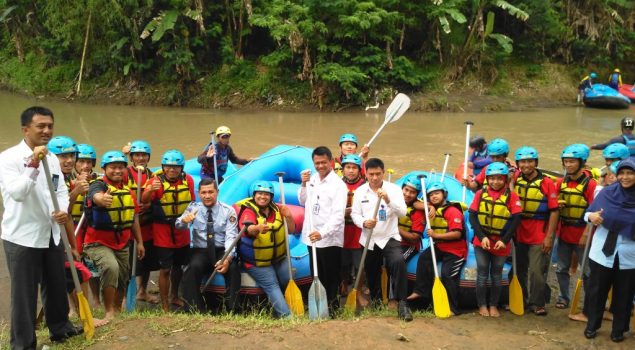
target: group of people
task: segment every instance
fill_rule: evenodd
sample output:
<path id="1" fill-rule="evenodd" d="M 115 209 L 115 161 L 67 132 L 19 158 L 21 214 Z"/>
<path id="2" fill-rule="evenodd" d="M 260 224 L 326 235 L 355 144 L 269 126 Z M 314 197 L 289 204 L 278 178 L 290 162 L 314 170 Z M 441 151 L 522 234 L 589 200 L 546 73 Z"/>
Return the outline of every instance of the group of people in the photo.
<path id="1" fill-rule="evenodd" d="M 459 314 L 459 278 L 468 254 L 467 229 L 463 212 L 468 210 L 477 264 L 476 298 L 481 316 L 499 317 L 503 265 L 514 248 L 516 252 L 518 273 L 526 304 L 537 315 L 547 315 L 548 289 L 546 281 L 552 247 L 557 246 L 559 295 L 555 307 L 566 309 L 571 301 L 569 291 L 571 259 L 583 260 L 583 247 L 591 224 L 597 226 L 591 248 L 589 274 L 585 272 L 585 303 L 579 319 L 588 320 L 585 337 L 595 337 L 603 316 L 608 292 L 612 285 L 613 341 L 623 341 L 629 322 L 635 290 L 635 175 L 633 118 L 622 119 L 623 137 L 608 145 L 594 145 L 592 149 L 603 149 L 608 166 L 601 180 L 585 167 L 591 149 L 581 143 L 568 146 L 560 153 L 566 176 L 555 180 L 538 168 L 539 155 L 535 147 L 521 146 L 509 160 L 509 144 L 501 138 L 487 143 L 482 136 L 471 139 L 473 153 L 467 165 L 475 175 L 462 180 L 466 187 L 475 191 L 473 203 L 450 202 L 446 184 L 412 175 L 399 186 L 386 180 L 383 160 L 369 157 L 369 146 L 360 147 L 355 134 L 343 134 L 339 141 L 340 155 L 335 157 L 329 148 L 320 145 L 311 152 L 315 173 L 303 170 L 297 197 L 306 209 L 301 236 L 306 246 L 315 246 L 317 273 L 325 287 L 330 316 L 338 314 L 341 297 L 349 292 L 355 270 L 363 269 L 361 298 L 380 303 L 382 296 L 382 267 L 388 276 L 399 319 L 412 321 L 411 304 L 432 304 L 434 271 L 431 248 L 441 265 L 440 278 L 446 288 L 452 314 Z M 283 293 L 290 279 L 286 248 L 288 235 L 296 231 L 291 208 L 273 202 L 274 188 L 269 181 L 255 181 L 251 188 L 251 196 L 234 204 L 217 201 L 228 160 L 242 165 L 250 160 L 237 157 L 229 145 L 230 128 L 219 126 L 198 159 L 202 166 L 201 181 L 196 189 L 191 175 L 184 173 L 185 157 L 178 149 L 163 153 L 158 171 L 152 172 L 147 168 L 153 150 L 142 139 L 103 154 L 100 163 L 102 174 L 96 173 L 97 155 L 93 147 L 64 136 L 53 137 L 54 114 L 43 106 L 26 109 L 21 117 L 24 141 L 0 154 L 0 183 L 5 209 L 2 224 L 2 237 L 12 282 L 11 348 L 34 349 L 37 289 L 41 284 L 46 321 L 53 341 L 61 341 L 82 332 L 68 321 L 69 308 L 66 294 L 74 289 L 58 283 L 65 275 L 60 234 L 67 234 L 76 261 L 66 269 L 78 268 L 83 284 L 90 284 L 97 304 L 103 301 L 106 317 L 95 324 L 107 324 L 121 309 L 131 275 L 136 277 L 138 301 L 157 302 L 146 290 L 150 272 L 159 270 L 159 303 L 168 312 L 172 305 L 191 311 L 208 312 L 201 281 L 214 270 L 224 277 L 227 288 L 224 309 L 236 312 L 241 268 L 264 290 L 277 317 L 292 317 Z M 436 242 L 419 255 L 414 290 L 408 291 L 406 263 L 421 251 L 422 238 L 431 237 Z M 47 157 L 61 211 L 53 211 L 41 158 Z M 138 260 L 136 271 L 131 271 L 134 259 Z M 364 248 L 368 249 L 365 260 L 361 260 Z"/>
<path id="2" fill-rule="evenodd" d="M 622 85 L 622 81 L 621 72 L 619 68 L 615 68 L 609 76 L 607 81 L 607 85 L 614 89 L 618 91 Z M 584 94 L 584 90 L 588 88 L 588 89 L 592 89 L 593 85 L 598 77 L 597 73 L 593 72 L 583 78 L 580 82 L 578 88 L 582 95 Z"/>

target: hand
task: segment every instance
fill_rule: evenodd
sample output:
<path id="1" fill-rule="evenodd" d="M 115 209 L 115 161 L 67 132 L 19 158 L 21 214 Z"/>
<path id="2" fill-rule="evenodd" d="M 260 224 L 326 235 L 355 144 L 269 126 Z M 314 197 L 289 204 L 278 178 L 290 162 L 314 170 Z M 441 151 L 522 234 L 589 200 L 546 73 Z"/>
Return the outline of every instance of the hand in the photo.
<path id="1" fill-rule="evenodd" d="M 228 258 L 222 261 L 222 264 L 221 261 L 216 262 L 215 266 L 215 270 L 222 274 L 224 274 L 228 271 L 230 263 L 231 258 L 229 256 Z"/>
<path id="2" fill-rule="evenodd" d="M 545 252 L 545 254 L 550 252 L 553 246 L 553 238 L 551 235 L 547 235 L 544 240 L 543 240 L 541 249 L 544 254 Z"/>
<path id="3" fill-rule="evenodd" d="M 309 237 L 310 241 L 314 243 L 322 239 L 322 238 L 321 234 L 317 231 L 313 231 L 315 232 L 311 232 L 308 237 Z"/>
<path id="4" fill-rule="evenodd" d="M 596 226 L 600 225 L 603 223 L 602 212 L 603 214 L 603 209 L 600 209 L 600 211 L 590 213 L 588 218 L 591 223 Z"/>
<path id="5" fill-rule="evenodd" d="M 430 228 L 425 232 L 429 235 L 427 236 L 434 238 L 432 239 L 437 239 L 437 235 L 435 231 L 434 233 L 434 230 Z"/>
<path id="6" fill-rule="evenodd" d="M 352 208 L 351 207 L 347 207 L 346 209 L 345 207 L 345 217 L 350 217 L 352 210 Z"/>
<path id="7" fill-rule="evenodd" d="M 188 212 L 182 216 L 181 221 L 182 222 L 186 224 L 188 224 L 194 221 L 196 217 L 197 211 L 198 213 L 198 208 L 197 208 L 190 212 Z"/>
<path id="8" fill-rule="evenodd" d="M 60 211 L 56 211 L 51 214 L 51 215 L 54 220 L 60 225 L 64 225 L 66 222 L 68 218 L 68 214 L 66 212 Z"/>
<path id="9" fill-rule="evenodd" d="M 306 186 L 306 183 L 310 180 L 311 172 L 310 170 L 306 170 L 301 172 L 301 178 L 302 186 Z"/>
<path id="10" fill-rule="evenodd" d="M 122 149 L 122 153 L 125 153 L 123 154 L 128 155 L 130 153 L 131 147 L 131 143 L 130 142 L 126 144 L 128 145 L 123 146 Z"/>
<path id="11" fill-rule="evenodd" d="M 484 237 L 481 241 L 481 247 L 485 250 L 489 250 L 490 248 L 490 242 L 488 238 L 486 237 Z"/>
<path id="12" fill-rule="evenodd" d="M 97 198 L 99 201 L 101 205 L 99 206 L 106 207 L 110 207 L 113 201 L 113 197 L 110 193 L 110 188 L 109 188 L 103 193 L 97 194 L 94 196 L 98 196 Z"/>
<path id="13" fill-rule="evenodd" d="M 77 189 L 78 193 L 84 195 L 88 192 L 89 188 L 89 184 L 87 180 L 86 181 L 87 175 L 88 174 L 83 173 L 79 175 L 78 175 L 77 179 L 74 182 L 74 188 Z"/>
<path id="14" fill-rule="evenodd" d="M 33 160 L 39 164 L 39 161 L 45 157 L 48 153 L 48 150 L 46 145 L 42 145 L 44 146 L 35 146 L 33 150 Z"/>
<path id="15" fill-rule="evenodd" d="M 210 158 L 214 157 L 215 153 L 215 148 L 213 144 L 210 144 L 207 151 L 206 157 Z"/>
<path id="16" fill-rule="evenodd" d="M 142 202 L 140 204 L 140 213 L 144 213 L 148 212 L 148 211 L 151 207 L 152 202 L 151 204 L 151 202 L 146 203 Z"/>
<path id="17" fill-rule="evenodd" d="M 137 245 L 137 257 L 140 261 L 141 260 L 145 257 L 145 249 L 143 243 L 144 242 L 138 242 Z"/>
<path id="18" fill-rule="evenodd" d="M 363 144 L 365 145 L 361 148 L 360 154 L 361 158 L 366 159 L 367 159 L 369 152 L 369 146 L 367 144 Z"/>
<path id="19" fill-rule="evenodd" d="M 467 166 L 469 169 L 473 169 L 474 168 L 474 164 L 473 162 L 469 162 L 468 160 L 467 165 Z"/>
<path id="20" fill-rule="evenodd" d="M 162 184 L 159 178 L 154 178 L 152 182 L 151 181 L 150 191 L 156 191 L 162 188 Z"/>
<path id="21" fill-rule="evenodd" d="M 428 218 L 431 220 L 435 218 L 436 214 L 436 210 L 433 205 L 429 204 L 428 205 Z"/>
<path id="22" fill-rule="evenodd" d="M 81 260 L 81 254 L 76 250 L 78 249 L 72 249 L 71 252 L 72 255 L 74 260 L 78 262 L 82 261 Z"/>
<path id="23" fill-rule="evenodd" d="M 390 199 L 387 194 L 382 188 L 378 189 L 376 193 L 378 197 L 379 198 L 383 199 L 388 205 L 390 203 Z"/>
<path id="24" fill-rule="evenodd" d="M 373 218 L 374 219 L 370 219 L 363 222 L 363 227 L 368 229 L 372 229 L 376 226 L 377 220 Z"/>
<path id="25" fill-rule="evenodd" d="M 495 243 L 494 250 L 501 250 L 506 248 L 506 244 L 501 240 L 500 240 Z"/>
<path id="26" fill-rule="evenodd" d="M 586 243 L 587 236 L 589 233 L 585 230 L 583 234 L 580 238 L 578 242 L 578 244 L 580 247 L 584 247 Z"/>

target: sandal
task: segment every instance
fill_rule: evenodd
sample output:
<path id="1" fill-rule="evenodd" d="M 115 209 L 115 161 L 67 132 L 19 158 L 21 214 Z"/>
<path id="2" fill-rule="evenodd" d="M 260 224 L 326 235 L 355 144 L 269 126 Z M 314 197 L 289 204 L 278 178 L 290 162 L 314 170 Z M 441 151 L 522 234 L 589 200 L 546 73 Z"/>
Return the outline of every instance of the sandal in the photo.
<path id="1" fill-rule="evenodd" d="M 546 316 L 547 314 L 547 309 L 546 311 L 545 307 L 536 307 L 533 312 L 534 312 L 535 315 L 540 316 Z"/>
<path id="2" fill-rule="evenodd" d="M 569 302 L 564 299 L 558 299 L 555 305 L 556 308 L 559 309 L 567 309 L 569 305 Z"/>

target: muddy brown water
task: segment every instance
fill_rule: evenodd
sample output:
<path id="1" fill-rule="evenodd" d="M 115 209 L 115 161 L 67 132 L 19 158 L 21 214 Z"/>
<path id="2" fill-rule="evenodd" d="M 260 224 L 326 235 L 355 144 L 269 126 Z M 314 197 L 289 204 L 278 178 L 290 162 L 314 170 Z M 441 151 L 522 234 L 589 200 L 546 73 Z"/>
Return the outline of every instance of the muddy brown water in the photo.
<path id="1" fill-rule="evenodd" d="M 40 105 L 50 108 L 55 114 L 55 135 L 69 135 L 77 142 L 92 144 L 100 155 L 107 150 L 118 149 L 129 141 L 140 138 L 150 141 L 153 152 L 151 166 L 157 166 L 161 154 L 168 149 L 179 149 L 189 158 L 196 156 L 209 140 L 208 131 L 220 125 L 228 125 L 232 130 L 231 144 L 240 157 L 254 157 L 279 144 L 302 145 L 312 147 L 325 144 L 337 153 L 339 135 L 346 132 L 355 133 L 361 142 L 367 142 L 383 121 L 386 106 L 366 111 L 335 113 L 290 113 L 271 111 L 235 111 L 180 108 L 92 105 L 43 100 L 0 92 L 0 151 L 19 142 L 22 137 L 19 118 L 21 112 L 29 106 Z M 399 177 L 412 170 L 442 170 L 445 152 L 453 154 L 448 167 L 452 173 L 463 159 L 466 120 L 473 121 L 472 134 L 481 134 L 489 140 L 501 136 L 510 142 L 512 152 L 523 144 L 536 147 L 540 153 L 540 165 L 545 168 L 561 171 L 559 156 L 562 148 L 571 143 L 597 143 L 619 134 L 619 121 L 626 115 L 635 116 L 635 108 L 624 111 L 599 110 L 580 107 L 547 109 L 528 112 L 466 113 L 422 113 L 408 112 L 399 120 L 387 126 L 371 148 L 371 156 L 381 157 L 388 167 L 395 169 L 395 176 Z M 9 318 L 9 281 L 3 249 L 0 249 L 0 320 Z M 603 165 L 600 152 L 593 152 L 589 163 Z"/>

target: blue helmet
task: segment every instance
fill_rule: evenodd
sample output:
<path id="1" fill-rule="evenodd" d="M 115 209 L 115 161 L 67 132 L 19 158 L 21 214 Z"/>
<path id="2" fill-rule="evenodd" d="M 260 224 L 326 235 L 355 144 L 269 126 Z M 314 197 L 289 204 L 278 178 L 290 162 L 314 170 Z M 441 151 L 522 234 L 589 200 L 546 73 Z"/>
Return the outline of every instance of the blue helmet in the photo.
<path id="1" fill-rule="evenodd" d="M 78 151 L 77 146 L 74 140 L 69 137 L 65 136 L 56 136 L 49 141 L 47 145 L 48 150 L 52 153 L 56 155 L 71 153 L 77 153 Z"/>
<path id="2" fill-rule="evenodd" d="M 595 72 L 591 72 L 589 76 L 591 76 L 589 77 L 593 79 L 597 78 L 597 74 Z"/>
<path id="3" fill-rule="evenodd" d="M 256 192 L 263 192 L 270 193 L 273 197 L 274 193 L 274 189 L 271 183 L 270 183 L 266 181 L 257 181 L 252 187 L 252 197 L 254 196 Z"/>
<path id="4" fill-rule="evenodd" d="M 106 165 L 113 163 L 123 163 L 123 164 L 127 165 L 127 160 L 125 155 L 120 151 L 109 151 L 105 153 L 104 153 L 102 157 L 101 162 L 100 164 L 101 168 L 105 168 Z"/>
<path id="5" fill-rule="evenodd" d="M 625 144 L 619 143 L 614 143 L 607 146 L 603 151 L 602 156 L 607 159 L 618 159 L 623 160 L 629 157 L 630 153 L 629 148 Z"/>
<path id="6" fill-rule="evenodd" d="M 402 185 L 402 188 L 406 186 L 409 186 L 413 188 L 418 192 L 421 191 L 421 184 L 419 179 L 415 176 L 408 176 L 404 181 Z"/>
<path id="7" fill-rule="evenodd" d="M 346 133 L 341 136 L 339 142 L 340 146 L 343 142 L 352 142 L 358 145 L 358 141 L 356 136 L 355 135 L 350 133 Z"/>
<path id="8" fill-rule="evenodd" d="M 614 161 L 610 164 L 609 168 L 610 172 L 616 175 L 617 175 L 618 169 L 618 168 L 620 161 Z"/>
<path id="9" fill-rule="evenodd" d="M 130 150 L 130 154 L 135 153 L 147 153 L 149 156 L 151 153 L 151 149 L 150 145 L 146 141 L 140 140 L 136 140 L 131 143 Z"/>
<path id="10" fill-rule="evenodd" d="M 163 154 L 161 162 L 161 165 L 176 166 L 184 166 L 185 163 L 184 156 L 180 151 L 176 150 L 168 150 Z"/>
<path id="11" fill-rule="evenodd" d="M 91 146 L 87 144 L 80 144 L 76 147 L 78 148 L 78 152 L 77 159 L 90 159 L 94 161 L 96 161 L 97 157 L 95 149 Z"/>
<path id="12" fill-rule="evenodd" d="M 523 146 L 518 149 L 515 153 L 515 159 L 516 161 L 532 159 L 538 160 L 538 153 L 536 149 L 532 147 L 528 146 Z"/>
<path id="13" fill-rule="evenodd" d="M 447 196 L 448 192 L 448 190 L 445 184 L 441 182 L 436 181 L 429 184 L 428 185 L 426 189 L 426 193 L 429 194 L 435 191 L 441 190 L 442 191 L 443 191 L 445 196 Z"/>
<path id="14" fill-rule="evenodd" d="M 493 163 L 492 163 L 487 166 L 485 175 L 488 176 L 497 175 L 501 175 L 508 176 L 509 174 L 509 169 L 507 165 L 503 163 L 499 162 L 495 162 Z"/>
<path id="15" fill-rule="evenodd" d="M 487 150 L 489 155 L 492 156 L 500 156 L 504 155 L 506 156 L 509 152 L 509 145 L 507 141 L 503 139 L 499 138 L 492 140 L 488 145 Z"/>
<path id="16" fill-rule="evenodd" d="M 585 163 L 589 156 L 589 149 L 586 145 L 580 144 L 573 144 L 564 148 L 561 154 L 561 159 L 568 158 L 580 159 Z"/>
<path id="17" fill-rule="evenodd" d="M 348 154 L 343 157 L 341 162 L 342 166 L 346 164 L 354 164 L 358 166 L 361 170 L 362 164 L 362 160 L 358 155 L 354 154 Z"/>

